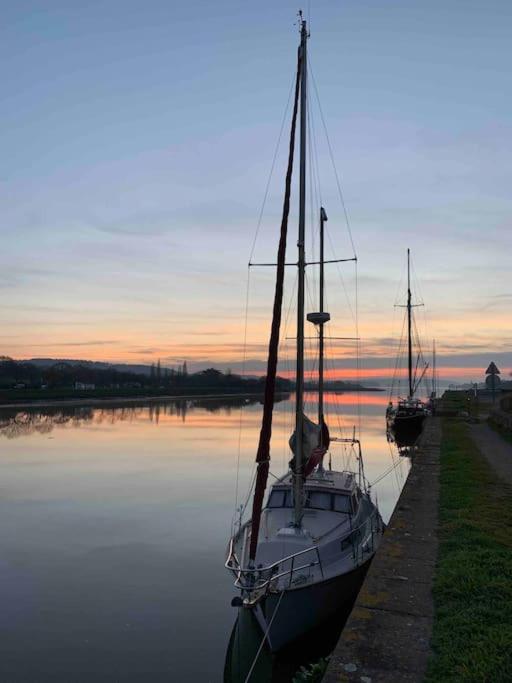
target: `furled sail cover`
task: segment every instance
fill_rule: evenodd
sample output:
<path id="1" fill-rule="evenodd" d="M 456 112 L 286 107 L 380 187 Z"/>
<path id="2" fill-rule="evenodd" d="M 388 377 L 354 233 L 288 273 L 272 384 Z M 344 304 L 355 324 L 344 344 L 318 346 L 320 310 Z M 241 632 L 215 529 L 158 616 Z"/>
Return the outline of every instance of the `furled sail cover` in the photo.
<path id="1" fill-rule="evenodd" d="M 303 438 L 302 442 L 303 446 L 302 452 L 303 456 L 303 468 L 307 468 L 307 464 L 311 456 L 313 451 L 317 448 L 320 441 L 320 426 L 311 421 L 306 415 L 303 415 Z M 296 432 L 294 431 L 289 441 L 289 445 L 294 455 L 296 455 Z M 295 471 L 295 457 L 290 462 L 291 471 Z"/>

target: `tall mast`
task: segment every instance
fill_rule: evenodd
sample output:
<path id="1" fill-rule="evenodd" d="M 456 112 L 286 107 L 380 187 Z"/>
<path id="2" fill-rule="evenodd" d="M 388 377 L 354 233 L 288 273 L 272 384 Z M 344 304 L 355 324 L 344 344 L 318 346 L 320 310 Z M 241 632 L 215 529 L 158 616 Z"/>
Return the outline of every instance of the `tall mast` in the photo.
<path id="1" fill-rule="evenodd" d="M 408 247 L 407 252 L 407 264 L 408 286 L 407 311 L 408 317 L 408 372 L 409 394 L 409 398 L 412 398 L 413 394 L 412 367 L 412 308 L 411 299 L 410 276 L 410 250 Z"/>
<path id="2" fill-rule="evenodd" d="M 320 206 L 320 277 L 319 314 L 317 317 L 317 322 L 319 326 L 319 360 L 318 383 L 318 423 L 320 431 L 319 446 L 327 448 L 329 444 L 326 436 L 326 430 L 324 418 L 324 325 L 330 318 L 329 314 L 324 312 L 324 224 L 328 219 L 324 208 Z M 319 463 L 318 468 L 319 472 L 324 472 L 323 457 Z M 312 317 L 308 314 L 308 321 Z"/>
<path id="3" fill-rule="evenodd" d="M 323 403 L 324 385 L 324 321 L 322 317 L 319 326 L 319 358 L 318 403 L 318 423 L 321 428 L 321 434 L 324 417 Z M 325 210 L 322 206 L 320 209 L 320 283 L 319 310 L 320 314 L 324 313 L 324 222 L 328 220 Z"/>
<path id="4" fill-rule="evenodd" d="M 433 379 L 433 396 L 435 399 L 437 392 L 437 387 L 436 366 L 436 347 L 435 338 L 433 341 L 433 373 L 432 371 Z"/>
<path id="5" fill-rule="evenodd" d="M 277 267 L 271 330 L 269 342 L 262 422 L 256 458 L 257 469 L 252 511 L 250 546 L 249 559 L 251 564 L 255 562 L 264 495 L 268 477 L 270 456 L 270 447 L 277 367 L 283 293 L 288 222 L 294 157 L 296 125 L 299 101 L 301 69 L 299 53 L 298 58 L 297 71 L 289 148 L 289 155 L 286 175 L 280 236 L 277 258 Z"/>
<path id="6" fill-rule="evenodd" d="M 299 196 L 298 263 L 298 291 L 297 314 L 297 354 L 296 377 L 296 443 L 295 464 L 293 477 L 294 493 L 294 521 L 296 528 L 301 526 L 303 510 L 303 415 L 304 393 L 304 296 L 305 274 L 305 229 L 306 171 L 307 95 L 307 32 L 306 21 L 301 20 L 301 40 L 300 51 L 301 61 L 300 98 L 300 173 Z"/>

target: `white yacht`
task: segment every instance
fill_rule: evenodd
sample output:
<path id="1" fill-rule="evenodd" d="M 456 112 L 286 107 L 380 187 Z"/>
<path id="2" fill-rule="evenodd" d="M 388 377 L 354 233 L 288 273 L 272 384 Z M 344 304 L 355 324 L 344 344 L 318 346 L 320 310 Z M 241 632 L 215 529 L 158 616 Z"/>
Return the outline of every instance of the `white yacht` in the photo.
<path id="1" fill-rule="evenodd" d="M 301 15 L 301 35 L 290 140 L 290 148 L 278 255 L 273 317 L 270 337 L 262 423 L 256 458 L 257 467 L 251 519 L 244 523 L 241 512 L 228 547 L 226 566 L 234 575 L 236 588 L 241 592 L 232 602 L 242 610 L 252 610 L 271 648 L 278 650 L 320 623 L 344 605 L 352 602 L 381 539 L 384 526 L 376 504 L 372 500 L 364 475 L 361 443 L 356 439 L 332 438 L 324 418 L 324 326 L 331 317 L 324 309 L 324 224 L 327 219 L 325 210 L 320 208 L 320 262 L 320 292 L 319 311 L 307 315 L 307 320 L 315 326 L 319 348 L 317 425 L 304 414 L 304 277 L 306 265 L 304 239 L 306 207 L 307 53 L 308 30 Z M 297 311 L 297 336 L 295 429 L 289 443 L 293 454 L 289 471 L 273 483 L 265 506 L 264 501 L 269 470 L 271 433 L 283 292 L 284 271 L 286 263 L 286 243 L 297 115 L 300 108 L 300 156 Z M 356 453 L 358 472 L 336 471 L 324 466 L 323 460 L 333 442 L 348 442 Z"/>

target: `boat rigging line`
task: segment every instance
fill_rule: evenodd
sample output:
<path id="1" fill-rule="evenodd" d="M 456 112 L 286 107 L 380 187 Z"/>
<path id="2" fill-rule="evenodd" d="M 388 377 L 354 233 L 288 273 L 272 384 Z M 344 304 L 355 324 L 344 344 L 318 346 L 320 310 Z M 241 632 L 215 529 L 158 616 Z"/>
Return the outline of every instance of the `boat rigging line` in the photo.
<path id="1" fill-rule="evenodd" d="M 281 593 L 268 625 L 254 659 L 252 664 L 246 677 L 244 683 L 249 683 L 252 674 L 255 666 L 263 648 L 265 641 L 266 641 L 275 617 L 277 613 L 285 592 L 284 589 Z"/>
<path id="2" fill-rule="evenodd" d="M 247 269 L 246 287 L 245 306 L 244 323 L 243 346 L 242 375 L 246 374 L 245 373 L 247 350 L 247 340 L 248 318 L 249 301 L 250 281 L 250 268 Z M 243 410 L 243 402 L 240 407 L 239 414 L 238 444 L 237 453 L 236 479 L 235 490 L 235 511 L 238 506 L 239 480 L 241 449 L 242 432 Z"/>
<path id="3" fill-rule="evenodd" d="M 348 232 L 354 256 L 357 258 L 357 254 L 354 242 L 348 213 L 345 202 L 337 169 L 334 158 L 334 156 L 321 105 L 315 78 L 312 68 L 310 63 L 309 67 L 309 71 L 313 85 L 325 134 L 331 161 L 335 177 L 340 200 L 342 205 L 346 222 Z"/>
<path id="4" fill-rule="evenodd" d="M 402 462 L 403 461 L 399 459 L 379 476 L 370 483 L 370 486 L 373 487 L 394 471 Z"/>
<path id="5" fill-rule="evenodd" d="M 286 175 L 280 238 L 278 250 L 278 260 L 271 332 L 270 336 L 262 422 L 256 459 L 257 465 L 257 471 L 252 513 L 252 529 L 249 554 L 250 560 L 254 561 L 256 554 L 261 514 L 269 467 L 270 442 L 272 427 L 272 420 L 279 340 L 279 332 L 281 319 L 288 221 L 290 202 L 296 127 L 299 99 L 299 94 L 303 94 L 301 86 L 301 78 L 303 74 L 302 56 L 302 50 L 298 50 L 297 69 L 293 110 L 290 137 L 288 166 Z"/>
<path id="6" fill-rule="evenodd" d="M 283 116 L 277 141 L 275 148 L 270 170 L 265 189 L 264 195 L 261 206 L 249 258 L 249 264 L 251 261 L 253 256 L 260 230 L 264 211 L 268 197 L 271 182 L 273 175 L 283 133 L 287 118 L 290 103 L 295 83 L 295 76 L 292 80 L 290 87 L 287 101 Z"/>
<path id="7" fill-rule="evenodd" d="M 243 345 L 242 376 L 245 372 L 247 356 L 247 341 L 248 319 L 250 284 L 250 267 L 260 230 L 264 212 L 268 197 L 271 182 L 281 144 L 281 141 L 287 118 L 290 103 L 296 80 L 295 74 L 291 82 L 277 140 L 275 147 L 270 169 L 258 218 L 250 253 L 247 275 L 245 300 Z M 235 512 L 238 507 L 239 481 L 242 429 L 243 412 L 244 406 L 242 405 L 240 409 L 236 474 L 235 497 Z M 249 496 L 252 489 L 252 484 L 249 490 Z"/>

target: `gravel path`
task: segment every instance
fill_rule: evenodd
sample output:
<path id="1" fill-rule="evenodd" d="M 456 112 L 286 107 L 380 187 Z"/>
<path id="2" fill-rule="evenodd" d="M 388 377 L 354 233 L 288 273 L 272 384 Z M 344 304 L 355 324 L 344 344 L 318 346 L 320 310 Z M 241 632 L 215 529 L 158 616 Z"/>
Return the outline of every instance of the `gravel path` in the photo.
<path id="1" fill-rule="evenodd" d="M 323 683 L 418 683 L 424 679 L 429 653 L 434 611 L 432 591 L 438 548 L 437 531 L 441 427 L 439 418 L 428 418 L 408 478 L 392 516 L 380 547 L 373 561 L 345 628 L 331 657 Z"/>
<path id="2" fill-rule="evenodd" d="M 512 484 L 512 444 L 506 440 L 498 433 L 492 429 L 485 423 L 476 424 L 470 425 L 470 433 L 473 440 L 482 454 L 483 454 L 497 474 L 508 483 Z"/>

